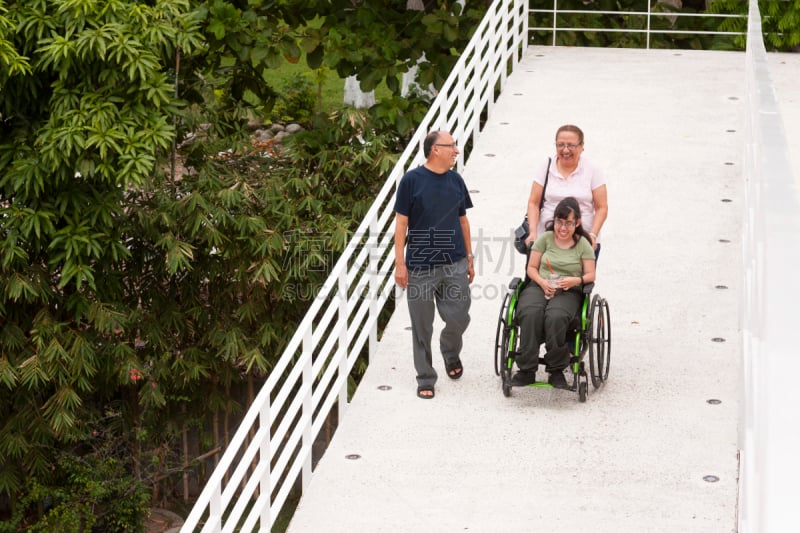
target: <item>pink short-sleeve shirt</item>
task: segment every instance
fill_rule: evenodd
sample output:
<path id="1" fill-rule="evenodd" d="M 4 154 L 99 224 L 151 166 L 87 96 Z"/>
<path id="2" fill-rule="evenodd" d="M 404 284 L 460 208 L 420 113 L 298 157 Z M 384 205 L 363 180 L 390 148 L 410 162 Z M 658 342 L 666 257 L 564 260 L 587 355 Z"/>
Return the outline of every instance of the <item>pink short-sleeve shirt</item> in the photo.
<path id="1" fill-rule="evenodd" d="M 537 235 L 542 235 L 545 230 L 545 224 L 553 219 L 554 211 L 558 203 L 565 198 L 571 196 L 577 199 L 581 210 L 582 224 L 587 233 L 591 231 L 595 210 L 593 202 L 593 191 L 606 183 L 605 177 L 600 169 L 590 159 L 582 155 L 574 172 L 568 177 L 562 176 L 558 170 L 555 157 L 551 159 L 549 178 L 544 196 L 545 202 L 541 212 L 537 228 Z M 535 174 L 534 180 L 544 187 L 546 171 L 546 161 Z"/>

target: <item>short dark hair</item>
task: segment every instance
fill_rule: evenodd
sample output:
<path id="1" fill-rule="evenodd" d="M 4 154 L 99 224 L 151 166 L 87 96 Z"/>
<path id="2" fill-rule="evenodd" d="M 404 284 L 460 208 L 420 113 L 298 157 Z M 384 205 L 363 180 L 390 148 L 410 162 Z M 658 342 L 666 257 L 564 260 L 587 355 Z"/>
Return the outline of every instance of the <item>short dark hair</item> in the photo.
<path id="1" fill-rule="evenodd" d="M 425 137 L 423 145 L 423 152 L 425 159 L 429 158 L 433 146 L 438 140 L 440 135 L 440 131 L 432 131 Z"/>

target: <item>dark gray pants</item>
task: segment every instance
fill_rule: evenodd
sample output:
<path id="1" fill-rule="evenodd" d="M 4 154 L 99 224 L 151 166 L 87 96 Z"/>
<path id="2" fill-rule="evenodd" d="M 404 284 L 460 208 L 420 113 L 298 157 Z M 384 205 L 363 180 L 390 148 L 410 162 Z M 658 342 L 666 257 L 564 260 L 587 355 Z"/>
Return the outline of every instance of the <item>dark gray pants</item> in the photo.
<path id="1" fill-rule="evenodd" d="M 577 315 L 583 300 L 583 294 L 577 290 L 571 290 L 559 293 L 554 298 L 547 300 L 542 289 L 535 283 L 530 281 L 520 294 L 516 310 L 516 319 L 520 326 L 520 353 L 516 358 L 516 364 L 520 370 L 536 370 L 539 363 L 539 347 L 544 340 L 546 351 L 544 358 L 547 372 L 561 371 L 568 366 L 573 346 L 566 342 L 567 330 L 572 319 Z"/>
<path id="2" fill-rule="evenodd" d="M 431 344 L 433 332 L 434 312 L 435 308 L 445 324 L 440 336 L 440 350 L 446 364 L 458 361 L 463 344 L 462 337 L 470 321 L 469 310 L 471 302 L 468 278 L 468 260 L 464 259 L 451 265 L 438 266 L 415 272 L 409 271 L 407 291 L 407 299 L 412 328 L 413 357 L 417 376 L 417 382 L 419 387 L 433 387 L 438 377 L 433 365 Z"/>

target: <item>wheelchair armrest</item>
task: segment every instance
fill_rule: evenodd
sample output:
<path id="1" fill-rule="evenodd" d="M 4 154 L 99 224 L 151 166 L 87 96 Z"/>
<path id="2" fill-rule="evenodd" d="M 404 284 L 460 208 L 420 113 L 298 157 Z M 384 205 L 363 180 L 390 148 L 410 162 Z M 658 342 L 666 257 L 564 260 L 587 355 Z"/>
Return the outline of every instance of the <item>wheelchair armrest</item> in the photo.
<path id="1" fill-rule="evenodd" d="M 582 290 L 583 294 L 588 295 L 590 295 L 592 291 L 594 286 L 594 282 L 590 282 L 583 285 Z"/>
<path id="2" fill-rule="evenodd" d="M 509 290 L 514 292 L 522 281 L 521 277 L 516 277 L 511 280 L 511 281 L 508 286 Z"/>

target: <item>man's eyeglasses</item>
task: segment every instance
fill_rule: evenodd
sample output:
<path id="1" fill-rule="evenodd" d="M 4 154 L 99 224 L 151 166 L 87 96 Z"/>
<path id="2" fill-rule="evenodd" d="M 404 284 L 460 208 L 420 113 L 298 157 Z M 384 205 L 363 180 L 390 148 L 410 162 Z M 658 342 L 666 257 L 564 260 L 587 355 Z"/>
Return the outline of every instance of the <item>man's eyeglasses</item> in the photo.
<path id="1" fill-rule="evenodd" d="M 573 150 L 579 147 L 582 143 L 575 144 L 573 143 L 567 143 L 569 144 L 561 143 L 556 143 L 556 146 L 558 150 L 562 150 L 566 148 Z"/>
<path id="2" fill-rule="evenodd" d="M 556 219 L 554 222 L 555 226 L 564 227 L 571 229 L 575 227 L 576 226 L 576 222 L 572 220 L 566 220 Z"/>
<path id="3" fill-rule="evenodd" d="M 456 148 L 457 146 L 457 142 L 455 142 L 447 144 L 443 143 L 435 143 L 435 146 L 441 146 L 445 147 Z"/>

